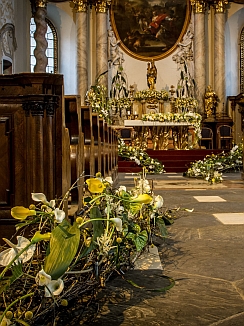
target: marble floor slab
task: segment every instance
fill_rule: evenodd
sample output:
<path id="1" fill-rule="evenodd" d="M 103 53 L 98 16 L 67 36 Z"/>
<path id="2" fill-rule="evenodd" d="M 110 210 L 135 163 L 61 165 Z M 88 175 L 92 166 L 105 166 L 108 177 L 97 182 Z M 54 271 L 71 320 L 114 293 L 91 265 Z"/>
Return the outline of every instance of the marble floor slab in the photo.
<path id="1" fill-rule="evenodd" d="M 227 201 L 219 196 L 192 196 L 199 202 L 224 202 Z"/>
<path id="2" fill-rule="evenodd" d="M 244 224 L 244 213 L 220 213 L 216 214 L 213 214 L 214 217 L 218 219 L 221 223 L 226 224 L 233 225 L 240 224 Z"/>

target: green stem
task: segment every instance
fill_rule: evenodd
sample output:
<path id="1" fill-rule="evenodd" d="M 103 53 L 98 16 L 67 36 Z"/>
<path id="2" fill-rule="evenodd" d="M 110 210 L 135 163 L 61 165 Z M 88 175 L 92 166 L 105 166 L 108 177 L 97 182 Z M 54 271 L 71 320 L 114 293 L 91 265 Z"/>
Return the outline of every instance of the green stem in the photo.
<path id="1" fill-rule="evenodd" d="M 0 280 L 2 279 L 5 274 L 11 266 L 16 260 L 17 259 L 32 245 L 35 243 L 31 241 L 29 244 L 20 251 L 18 253 L 10 262 L 3 270 L 0 275 Z"/>
<path id="2" fill-rule="evenodd" d="M 34 292 L 27 294 L 19 298 L 14 301 L 6 308 L 2 314 L 1 316 L 0 314 L 0 325 L 7 311 L 14 305 L 19 301 L 20 301 L 26 298 L 34 295 Z"/>

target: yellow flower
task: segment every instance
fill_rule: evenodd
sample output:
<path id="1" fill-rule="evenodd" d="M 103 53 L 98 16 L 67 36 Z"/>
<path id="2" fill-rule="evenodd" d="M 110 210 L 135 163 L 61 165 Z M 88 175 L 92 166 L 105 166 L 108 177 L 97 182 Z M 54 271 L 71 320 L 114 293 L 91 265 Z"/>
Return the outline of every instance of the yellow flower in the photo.
<path id="1" fill-rule="evenodd" d="M 134 203 L 149 204 L 152 200 L 153 199 L 150 195 L 146 194 L 141 194 L 137 197 L 132 199 L 131 202 Z"/>
<path id="2" fill-rule="evenodd" d="M 36 215 L 36 211 L 35 210 L 31 210 L 22 206 L 16 206 L 11 209 L 11 213 L 12 217 L 14 217 L 16 219 L 23 220 L 27 218 L 27 216 L 31 216 Z"/>
<path id="3" fill-rule="evenodd" d="M 92 193 L 102 193 L 105 188 L 104 184 L 98 179 L 96 178 L 89 178 L 91 179 L 87 179 L 86 182 L 88 186 L 88 190 Z"/>
<path id="4" fill-rule="evenodd" d="M 31 243 L 36 243 L 42 241 L 42 240 L 45 241 L 50 240 L 51 234 L 52 233 L 48 232 L 43 234 L 40 233 L 40 231 L 36 231 L 36 232 L 33 237 L 31 241 L 33 242 Z"/>

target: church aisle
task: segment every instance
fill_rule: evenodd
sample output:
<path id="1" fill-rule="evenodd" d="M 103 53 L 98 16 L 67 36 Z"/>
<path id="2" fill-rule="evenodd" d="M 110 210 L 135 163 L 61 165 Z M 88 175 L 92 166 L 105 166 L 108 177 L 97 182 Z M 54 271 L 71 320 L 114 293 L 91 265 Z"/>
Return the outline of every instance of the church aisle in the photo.
<path id="1" fill-rule="evenodd" d="M 244 262 L 243 258 L 244 246 L 244 183 L 239 172 L 224 175 L 224 183 L 211 186 L 201 180 L 183 178 L 181 174 L 166 174 L 159 176 L 147 176 L 153 180 L 155 194 L 163 195 L 165 208 L 182 208 L 194 209 L 193 212 L 181 211 L 179 217 L 169 229 L 169 235 L 166 241 L 157 243 L 163 271 L 159 269 L 137 270 L 131 270 L 125 277 L 144 289 L 133 286 L 119 277 L 109 281 L 105 290 L 103 300 L 101 300 L 101 311 L 94 325 L 136 325 L 197 326 L 244 326 Z M 132 178 L 128 175 L 120 175 L 120 184 L 132 186 Z M 165 293 L 160 290 L 171 285 L 175 282 L 174 286 Z"/>

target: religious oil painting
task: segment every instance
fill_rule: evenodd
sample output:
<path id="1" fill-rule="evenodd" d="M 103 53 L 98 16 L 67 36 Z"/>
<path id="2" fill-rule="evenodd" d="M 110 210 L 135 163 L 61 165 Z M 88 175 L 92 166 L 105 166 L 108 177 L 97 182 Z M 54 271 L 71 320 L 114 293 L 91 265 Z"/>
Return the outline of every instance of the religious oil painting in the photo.
<path id="1" fill-rule="evenodd" d="M 117 0 L 113 0 L 111 10 L 111 24 L 117 38 L 120 42 L 122 49 L 128 54 L 136 59 L 148 61 L 153 60 L 160 60 L 172 53 L 180 42 L 187 29 L 190 18 L 190 0 Z"/>

